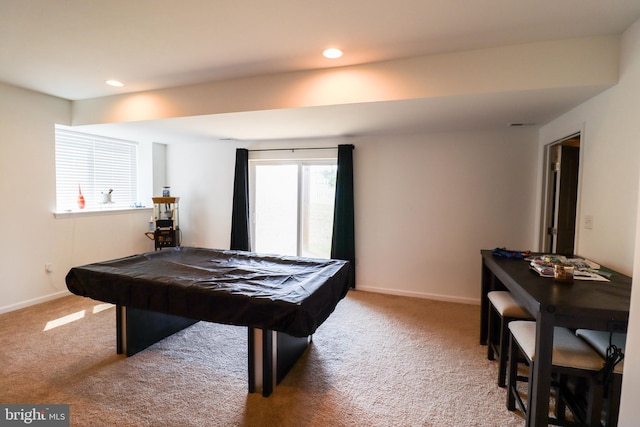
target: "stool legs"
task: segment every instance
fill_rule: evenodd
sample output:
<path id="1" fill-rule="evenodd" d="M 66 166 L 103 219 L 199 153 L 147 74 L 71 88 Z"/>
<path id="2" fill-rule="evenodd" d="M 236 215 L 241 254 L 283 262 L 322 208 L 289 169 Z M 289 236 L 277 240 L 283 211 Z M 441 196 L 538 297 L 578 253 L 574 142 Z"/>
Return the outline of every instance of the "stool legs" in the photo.
<path id="1" fill-rule="evenodd" d="M 517 387 L 516 389 L 517 381 L 517 363 L 509 363 L 508 376 L 507 401 L 506 407 L 510 411 L 514 411 L 516 407 Z M 509 343 L 509 360 L 513 361 L 517 360 L 518 354 L 518 349 L 514 342 L 513 338 L 510 336 Z"/>
<path id="2" fill-rule="evenodd" d="M 507 366 L 508 356 L 509 334 L 508 328 L 507 326 L 509 322 L 516 319 L 509 317 L 502 317 L 496 312 L 493 306 L 490 307 L 488 323 L 487 344 L 487 356 L 488 360 L 494 360 L 497 352 L 498 362 L 498 386 L 503 388 L 506 387 Z M 497 318 L 499 318 L 499 336 L 497 345 L 493 344 Z"/>
<path id="3" fill-rule="evenodd" d="M 588 411 L 586 415 L 586 425 L 598 427 L 602 425 L 600 422 L 602 414 L 603 390 L 603 386 L 596 384 L 595 380 L 592 380 L 589 389 L 587 405 Z"/>
<path id="4" fill-rule="evenodd" d="M 589 374 L 585 374 L 585 370 L 578 368 L 559 366 L 554 366 L 554 373 L 556 381 L 552 381 L 552 386 L 557 388 L 555 420 L 549 419 L 553 425 L 574 425 L 594 427 L 602 427 L 601 421 L 604 393 L 604 387 L 596 379 L 598 371 L 593 371 Z M 531 389 L 534 362 L 530 357 L 525 357 L 526 361 L 529 366 L 527 399 L 526 406 L 518 391 L 517 383 L 526 379 L 518 376 L 518 364 L 520 356 L 520 348 L 513 335 L 509 333 L 508 372 L 507 395 L 506 406 L 509 411 L 520 409 L 526 419 L 528 410 L 531 406 L 532 394 Z M 578 389 L 573 392 L 569 389 L 568 382 L 569 377 L 576 378 L 584 378 L 587 382 L 585 407 L 578 403 L 575 394 Z M 568 406 L 576 421 L 566 420 L 565 413 Z M 607 425 L 612 421 L 608 420 Z M 553 386 L 554 382 L 558 386 Z M 617 384 L 612 387 L 616 388 Z"/>
<path id="5" fill-rule="evenodd" d="M 495 360 L 494 347 L 493 341 L 494 339 L 494 332 L 497 313 L 491 304 L 489 304 L 489 309 L 487 327 L 487 360 Z"/>
<path id="6" fill-rule="evenodd" d="M 526 378 L 518 376 L 518 361 L 520 357 L 520 351 L 518 346 L 514 341 L 513 337 L 509 335 L 509 354 L 507 394 L 507 408 L 510 412 L 516 410 L 516 405 L 524 415 L 526 419 L 527 415 L 527 410 L 531 405 L 532 394 L 529 390 L 527 394 L 527 402 L 526 407 L 518 392 L 517 385 L 518 380 L 522 381 L 526 380 L 531 385 L 533 381 L 533 362 L 526 362 L 529 364 L 528 377 Z"/>
<path id="7" fill-rule="evenodd" d="M 487 335 L 487 358 L 492 361 L 497 357 L 499 361 L 498 368 L 498 387 L 506 387 L 506 375 L 508 355 L 508 337 L 509 333 L 508 326 L 512 321 L 530 319 L 528 314 L 516 301 L 509 291 L 492 291 L 487 294 L 488 303 Z"/>
<path id="8" fill-rule="evenodd" d="M 499 365 L 498 380 L 498 387 L 506 387 L 507 362 L 509 354 L 508 350 L 509 346 L 509 332 L 507 326 L 508 322 L 514 319 L 502 317 L 501 321 L 500 330 L 501 330 L 500 339 Z"/>
<path id="9" fill-rule="evenodd" d="M 618 423 L 620 400 L 621 389 L 622 383 L 622 374 L 614 374 L 611 385 L 608 389 L 607 410 L 607 418 L 605 426 L 608 427 L 617 427 Z"/>

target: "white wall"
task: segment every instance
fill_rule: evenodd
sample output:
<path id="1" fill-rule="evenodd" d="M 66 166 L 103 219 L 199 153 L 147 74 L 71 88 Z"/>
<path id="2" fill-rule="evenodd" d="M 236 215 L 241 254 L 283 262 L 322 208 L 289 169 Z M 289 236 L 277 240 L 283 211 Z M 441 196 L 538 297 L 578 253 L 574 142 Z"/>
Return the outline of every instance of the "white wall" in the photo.
<path id="1" fill-rule="evenodd" d="M 629 329 L 627 333 L 626 352 L 624 361 L 623 382 L 619 424 L 621 427 L 628 426 L 633 426 L 638 424 L 637 403 L 640 396 L 640 360 L 636 355 L 640 353 L 640 294 L 639 287 L 640 280 L 635 276 L 632 287 L 631 306 L 629 325 Z M 640 214 L 636 222 L 636 235 L 634 272 L 640 272 Z M 640 213 L 640 202 L 637 209 Z"/>
<path id="2" fill-rule="evenodd" d="M 355 161 L 357 260 L 358 287 L 369 290 L 467 302 L 477 302 L 479 295 L 480 250 L 501 246 L 521 250 L 531 249 L 533 243 L 530 232 L 535 204 L 536 146 L 537 132 L 533 129 L 506 129 L 495 131 L 357 138 L 354 155 Z"/>
<path id="3" fill-rule="evenodd" d="M 636 147 L 623 153 L 631 155 L 634 168 L 637 176 L 640 169 L 640 122 L 638 118 L 640 114 L 640 21 L 637 21 L 624 35 L 622 48 L 621 65 L 620 101 L 614 114 L 622 113 L 625 118 L 624 125 L 619 137 L 629 141 L 628 145 Z M 631 303 L 626 359 L 624 373 L 620 419 L 620 426 L 632 425 L 638 422 L 637 410 L 636 406 L 640 395 L 640 359 L 633 356 L 640 353 L 640 279 L 636 276 L 640 269 L 640 214 L 636 204 L 636 242 L 634 254 L 634 278 Z M 640 201 L 640 192 L 628 192 L 631 199 L 636 195 L 636 200 Z M 633 183 L 638 184 L 637 178 Z"/>
<path id="4" fill-rule="evenodd" d="M 640 57 L 640 40 L 637 35 L 640 24 L 636 23 L 625 35 L 621 57 L 620 79 L 618 84 L 567 113 L 541 129 L 540 136 L 541 146 L 584 129 L 581 142 L 581 186 L 578 210 L 579 218 L 578 240 L 576 252 L 629 275 L 632 274 L 638 186 L 637 177 L 640 170 L 640 131 L 638 125 L 640 109 Z M 586 230 L 583 225 L 585 215 L 593 216 L 593 229 Z"/>
<path id="5" fill-rule="evenodd" d="M 64 276 L 73 265 L 121 256 L 152 249 L 152 244 L 143 234 L 147 227 L 149 213 L 137 212 L 129 214 L 98 216 L 85 216 L 55 219 L 53 213 L 56 204 L 55 183 L 55 157 L 54 124 L 69 124 L 71 108 L 69 101 L 6 85 L 0 83 L 0 144 L 2 151 L 0 158 L 0 194 L 4 203 L 1 214 L 3 243 L 0 247 L 0 313 L 67 294 Z M 45 273 L 45 263 L 52 263 L 53 273 Z"/>
<path id="6" fill-rule="evenodd" d="M 579 204 L 580 222 L 577 252 L 629 275 L 634 274 L 634 265 L 640 269 L 640 253 L 636 239 L 638 223 L 638 180 L 640 172 L 640 20 L 624 33 L 622 41 L 620 79 L 617 85 L 555 120 L 541 130 L 541 145 L 576 129 L 584 128 L 583 145 L 581 196 Z M 624 376 L 620 426 L 638 425 L 637 409 L 633 407 L 640 397 L 640 359 L 633 356 L 640 353 L 640 299 L 639 280 L 636 276 L 633 287 Z M 593 215 L 593 230 L 585 230 L 582 224 L 584 215 Z"/>
<path id="7" fill-rule="evenodd" d="M 52 283 L 44 272 L 44 264 L 51 259 L 53 253 L 51 229 L 54 221 L 51 211 L 55 204 L 54 123 L 67 123 L 70 119 L 70 103 L 60 99 L 0 84 L 0 142 L 2 149 L 0 160 L 0 193 L 3 200 L 2 215 L 3 243 L 0 247 L 0 265 L 2 289 L 0 296 L 0 308 L 16 303 L 63 291 L 57 283 Z"/>
<path id="8" fill-rule="evenodd" d="M 231 214 L 235 160 L 235 144 L 231 142 L 212 142 L 210 143 L 189 143 L 169 145 L 167 149 L 167 174 L 172 196 L 180 197 L 180 227 L 182 231 L 182 246 L 193 246 L 228 249 L 230 244 Z"/>
<path id="9" fill-rule="evenodd" d="M 336 146 L 341 143 L 355 144 L 354 158 L 355 212 L 358 289 L 475 303 L 479 298 L 480 250 L 503 246 L 515 249 L 531 249 L 533 245 L 531 226 L 534 220 L 537 135 L 536 129 L 505 129 L 496 131 L 344 138 L 310 142 L 306 140 L 248 144 L 249 148 L 282 147 Z M 181 224 L 185 244 L 222 248 L 229 248 L 235 145 L 229 144 L 177 144 L 169 146 L 168 165 L 172 194 L 181 196 Z"/>

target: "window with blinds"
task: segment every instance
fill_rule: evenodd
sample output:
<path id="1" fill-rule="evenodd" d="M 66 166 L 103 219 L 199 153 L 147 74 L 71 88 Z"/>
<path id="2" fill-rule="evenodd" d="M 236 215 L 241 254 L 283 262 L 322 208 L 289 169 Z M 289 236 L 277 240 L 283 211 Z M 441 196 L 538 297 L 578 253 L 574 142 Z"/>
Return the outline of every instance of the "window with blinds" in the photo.
<path id="1" fill-rule="evenodd" d="M 104 209 L 109 208 L 128 208 L 135 205 L 137 198 L 137 143 L 128 141 L 76 132 L 57 127 L 55 133 L 57 212 Z M 84 208 L 80 207 L 78 201 L 80 192 L 85 200 Z"/>

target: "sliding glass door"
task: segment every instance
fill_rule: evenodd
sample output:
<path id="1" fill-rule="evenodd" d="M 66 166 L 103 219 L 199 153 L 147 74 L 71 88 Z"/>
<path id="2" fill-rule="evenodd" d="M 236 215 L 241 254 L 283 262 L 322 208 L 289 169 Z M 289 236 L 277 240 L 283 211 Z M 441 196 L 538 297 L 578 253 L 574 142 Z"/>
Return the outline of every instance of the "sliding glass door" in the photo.
<path id="1" fill-rule="evenodd" d="M 290 161 L 250 161 L 251 173 L 252 225 L 253 247 L 256 252 L 319 258 L 330 258 L 336 174 L 336 162 L 332 160 L 292 160 Z"/>

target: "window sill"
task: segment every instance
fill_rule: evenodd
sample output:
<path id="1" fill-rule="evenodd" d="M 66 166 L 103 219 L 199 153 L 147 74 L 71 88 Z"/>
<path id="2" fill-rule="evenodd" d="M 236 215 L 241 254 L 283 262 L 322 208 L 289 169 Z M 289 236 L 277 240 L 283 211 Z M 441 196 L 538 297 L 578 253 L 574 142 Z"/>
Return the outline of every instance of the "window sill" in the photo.
<path id="1" fill-rule="evenodd" d="M 135 212 L 146 212 L 153 213 L 153 207 L 142 207 L 140 208 L 110 208 L 76 211 L 65 211 L 53 212 L 54 218 L 59 219 L 81 217 L 95 216 L 116 215 L 125 214 Z"/>

